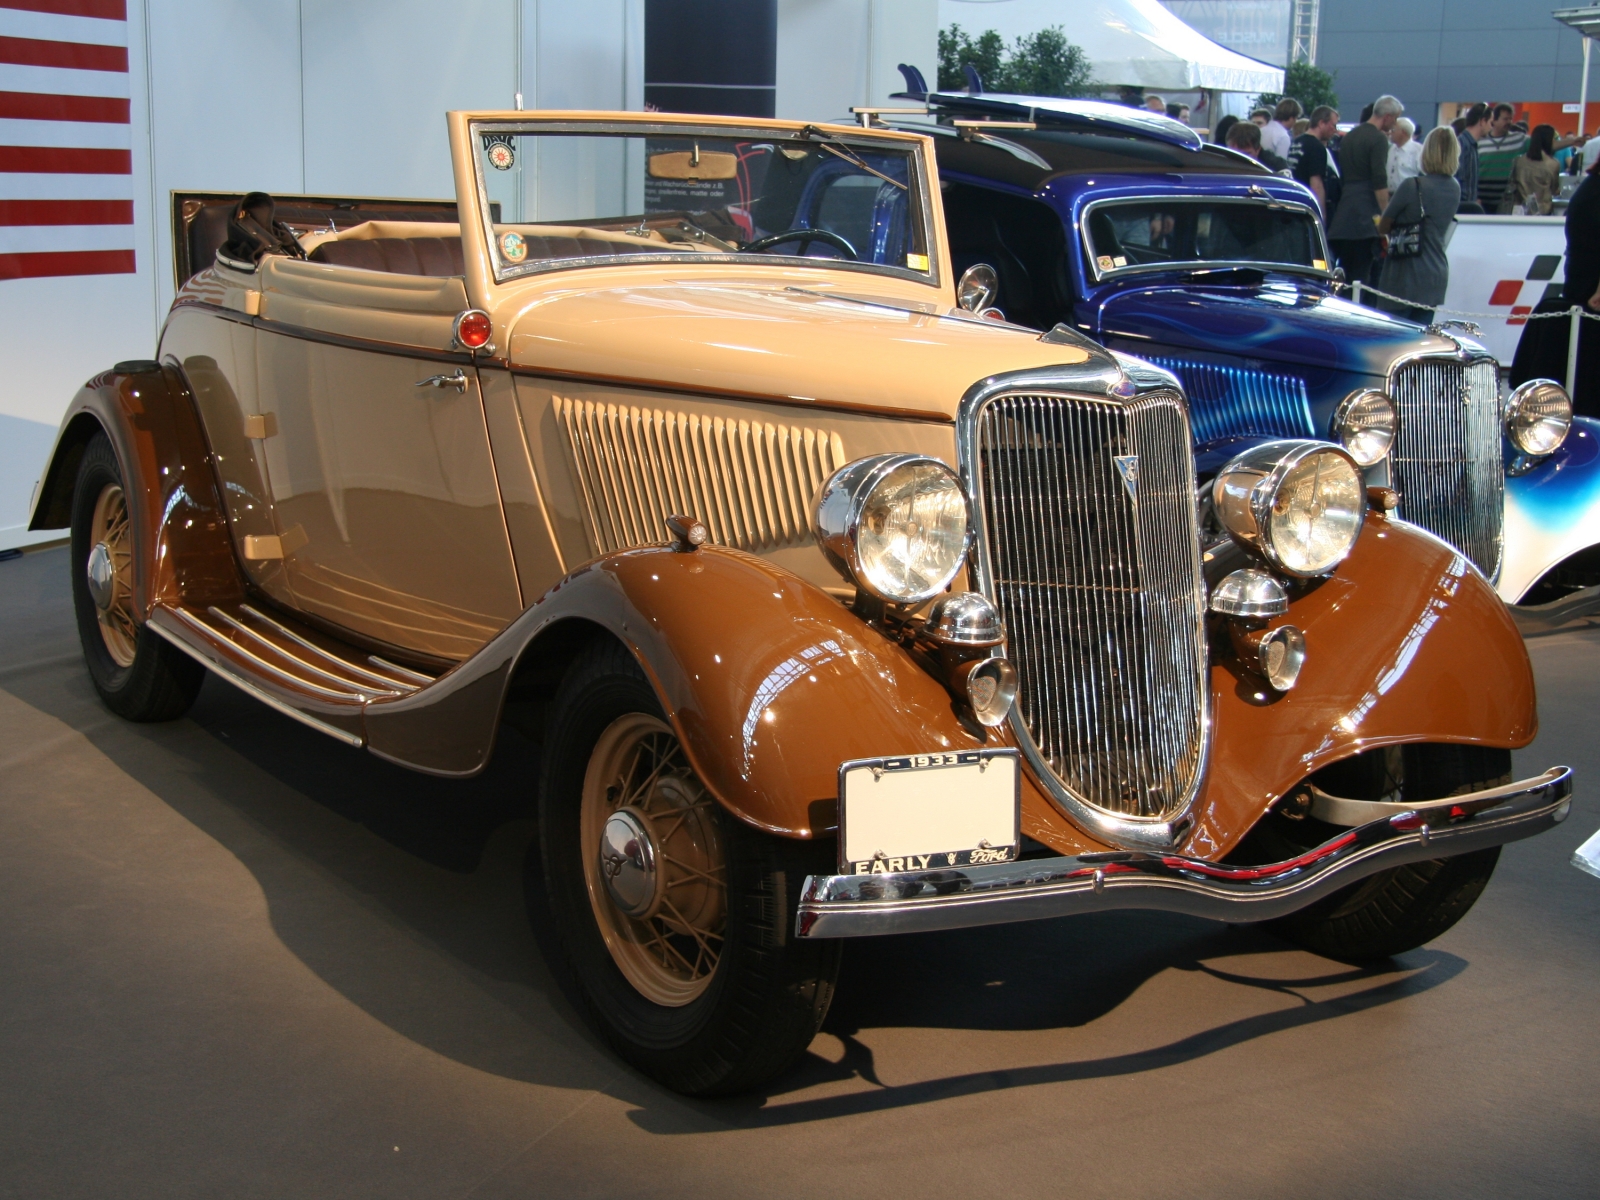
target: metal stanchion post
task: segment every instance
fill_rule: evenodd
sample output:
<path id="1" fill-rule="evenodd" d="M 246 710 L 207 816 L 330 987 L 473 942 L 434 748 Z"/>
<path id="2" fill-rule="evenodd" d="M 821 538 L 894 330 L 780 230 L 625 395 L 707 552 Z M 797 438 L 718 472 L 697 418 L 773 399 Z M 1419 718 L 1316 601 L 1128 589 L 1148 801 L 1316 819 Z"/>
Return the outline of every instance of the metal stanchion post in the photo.
<path id="1" fill-rule="evenodd" d="M 1578 305 L 1570 308 L 1570 327 L 1566 377 L 1566 386 L 1569 397 L 1575 397 L 1576 372 L 1577 368 L 1582 310 Z"/>
<path id="2" fill-rule="evenodd" d="M 1363 284 L 1361 280 L 1357 279 L 1352 285 L 1352 301 L 1359 306 L 1362 302 L 1362 296 Z"/>

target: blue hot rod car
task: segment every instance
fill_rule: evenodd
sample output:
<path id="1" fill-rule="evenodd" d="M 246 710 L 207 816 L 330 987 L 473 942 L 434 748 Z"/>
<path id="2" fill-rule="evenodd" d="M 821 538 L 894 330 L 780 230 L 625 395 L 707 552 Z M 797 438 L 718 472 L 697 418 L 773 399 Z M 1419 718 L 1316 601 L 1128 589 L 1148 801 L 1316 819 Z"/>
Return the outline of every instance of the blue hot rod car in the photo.
<path id="1" fill-rule="evenodd" d="M 998 277 L 996 304 L 1010 322 L 1047 331 L 1059 323 L 1177 374 L 1189 397 L 1201 481 L 1250 444 L 1275 438 L 1317 437 L 1340 441 L 1368 470 L 1369 482 L 1393 484 L 1405 519 L 1431 530 L 1463 551 L 1529 623 L 1568 617 L 1600 605 L 1600 423 L 1573 417 L 1564 389 L 1547 380 L 1502 397 L 1496 363 L 1464 326 L 1421 326 L 1342 299 L 1313 196 L 1306 188 L 1166 117 L 1103 103 L 1016 96 L 932 94 L 926 115 L 863 115 L 934 136 L 955 270 L 987 263 Z"/>

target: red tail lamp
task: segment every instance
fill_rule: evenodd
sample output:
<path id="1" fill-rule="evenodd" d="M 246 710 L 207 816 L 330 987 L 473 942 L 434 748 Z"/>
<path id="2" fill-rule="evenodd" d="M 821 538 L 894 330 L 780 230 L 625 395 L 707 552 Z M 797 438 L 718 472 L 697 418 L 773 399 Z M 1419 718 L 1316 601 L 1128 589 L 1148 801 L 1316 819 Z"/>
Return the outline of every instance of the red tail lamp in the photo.
<path id="1" fill-rule="evenodd" d="M 487 348 L 491 350 L 492 322 L 488 313 L 477 309 L 469 309 L 459 314 L 455 319 L 453 327 L 454 342 L 460 347 L 473 351 Z"/>

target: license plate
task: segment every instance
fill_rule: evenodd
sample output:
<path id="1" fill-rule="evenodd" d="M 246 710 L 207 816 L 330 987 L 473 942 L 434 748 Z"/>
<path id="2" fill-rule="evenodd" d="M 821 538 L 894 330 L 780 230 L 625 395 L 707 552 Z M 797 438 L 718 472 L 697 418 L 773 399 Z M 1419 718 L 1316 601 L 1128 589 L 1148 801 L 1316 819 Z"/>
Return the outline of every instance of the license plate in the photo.
<path id="1" fill-rule="evenodd" d="M 1019 849 L 1020 781 L 1018 752 L 1010 748 L 978 751 L 942 752 L 846 762 L 840 767 L 840 872 L 846 874 L 896 873 L 1012 861 Z"/>

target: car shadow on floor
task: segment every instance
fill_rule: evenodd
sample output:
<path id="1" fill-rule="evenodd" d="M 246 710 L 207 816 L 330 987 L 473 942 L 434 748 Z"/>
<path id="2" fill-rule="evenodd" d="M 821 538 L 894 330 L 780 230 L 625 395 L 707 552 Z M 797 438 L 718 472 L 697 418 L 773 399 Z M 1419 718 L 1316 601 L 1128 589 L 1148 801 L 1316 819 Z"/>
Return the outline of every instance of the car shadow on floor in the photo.
<path id="1" fill-rule="evenodd" d="M 146 727 L 106 719 L 80 667 L 50 664 L 41 674 L 7 678 L 7 690 L 80 729 L 118 766 L 233 854 L 260 882 L 277 938 L 328 985 L 402 1035 L 476 1069 L 543 1085 L 604 1090 L 631 1104 L 639 1127 L 661 1134 L 803 1122 L 924 1103 L 959 1095 L 1161 1069 L 1277 1032 L 1362 1011 L 1441 985 L 1466 968 L 1455 956 L 1427 949 L 1370 971 L 1309 959 L 1315 978 L 1283 978 L 1278 963 L 1258 978 L 1236 968 L 1251 956 L 1281 955 L 1286 946 L 1269 935 L 1172 914 L 1131 912 L 859 942 L 848 945 L 837 997 L 825 1027 L 846 1049 L 837 1062 L 815 1054 L 759 1095 L 699 1103 L 666 1092 L 621 1067 L 563 994 L 527 929 L 521 898 L 521 859 L 532 837 L 538 748 L 506 730 L 491 766 L 475 780 L 442 780 L 409 772 L 317 734 L 211 678 L 186 721 Z M 1230 1019 L 1169 1044 L 1101 1058 L 952 1076 L 885 1088 L 862 1033 L 886 1026 L 958 1031 L 1046 1030 L 1084 1026 L 1114 1011 L 1154 976 L 1172 970 L 1207 974 L 1244 990 L 1268 989 L 1294 999 L 1275 1011 Z M 417 982 L 358 943 L 358 923 L 340 921 L 327 892 L 306 887 L 307 866 L 458 967 L 439 976 L 438 994 L 418 1004 Z M 1340 987 L 1335 998 L 1310 1000 L 1298 988 Z M 835 1094 L 783 1101 L 816 1088 Z M 897 1064 L 895 1076 L 915 1075 L 915 1064 Z M 1227 958 L 1229 973 L 1207 964 Z"/>

